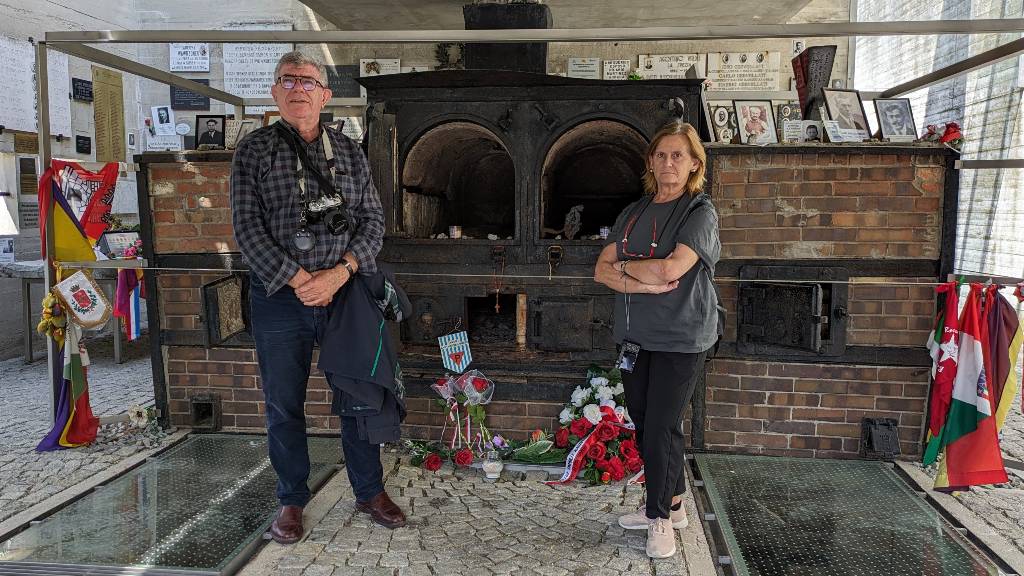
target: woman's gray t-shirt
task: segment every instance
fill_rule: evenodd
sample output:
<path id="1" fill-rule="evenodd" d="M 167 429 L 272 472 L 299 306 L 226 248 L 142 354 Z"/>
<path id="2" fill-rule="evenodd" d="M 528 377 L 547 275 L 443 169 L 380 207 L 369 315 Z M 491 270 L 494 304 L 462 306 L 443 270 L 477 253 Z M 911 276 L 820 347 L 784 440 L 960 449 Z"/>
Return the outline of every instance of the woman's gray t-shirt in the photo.
<path id="1" fill-rule="evenodd" d="M 717 340 L 717 298 L 711 282 L 721 249 L 718 231 L 718 216 L 707 194 L 685 195 L 676 201 L 654 204 L 649 196 L 631 204 L 619 216 L 609 236 L 616 244 L 616 253 L 619 260 L 645 259 L 650 252 L 654 225 L 657 221 L 657 245 L 654 249 L 653 258 L 666 258 L 680 244 L 688 245 L 701 259 L 681 278 L 677 288 L 664 294 L 628 294 L 628 329 L 627 324 L 627 296 L 616 293 L 614 320 L 614 337 L 617 343 L 627 340 L 639 344 L 643 350 L 695 353 L 710 349 Z M 642 254 L 645 258 L 624 255 L 622 242 L 626 227 L 633 216 L 637 217 L 628 237 L 628 251 L 633 254 Z M 700 269 L 708 266 L 710 276 Z"/>

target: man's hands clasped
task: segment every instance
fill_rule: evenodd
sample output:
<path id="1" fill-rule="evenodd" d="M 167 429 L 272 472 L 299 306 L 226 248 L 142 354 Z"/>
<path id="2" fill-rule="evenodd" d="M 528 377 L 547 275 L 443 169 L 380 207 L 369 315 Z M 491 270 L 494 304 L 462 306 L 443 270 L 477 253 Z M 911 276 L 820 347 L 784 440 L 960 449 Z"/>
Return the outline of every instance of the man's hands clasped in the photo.
<path id="1" fill-rule="evenodd" d="M 302 269 L 287 283 L 294 288 L 296 295 L 305 306 L 326 306 L 330 304 L 334 296 L 350 279 L 352 275 L 342 264 L 332 268 L 309 273 Z"/>

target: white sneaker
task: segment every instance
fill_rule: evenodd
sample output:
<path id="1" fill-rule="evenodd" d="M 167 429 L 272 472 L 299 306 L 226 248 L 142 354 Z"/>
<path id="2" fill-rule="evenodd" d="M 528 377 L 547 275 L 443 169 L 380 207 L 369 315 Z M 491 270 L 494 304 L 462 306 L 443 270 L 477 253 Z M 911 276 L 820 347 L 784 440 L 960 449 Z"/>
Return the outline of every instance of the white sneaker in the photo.
<path id="1" fill-rule="evenodd" d="M 648 529 L 649 520 L 646 516 L 645 506 L 634 512 L 620 516 L 617 523 L 623 528 L 629 530 L 644 530 Z M 677 510 L 670 510 L 670 518 L 673 529 L 682 529 L 688 527 L 688 518 L 686 513 L 685 503 Z"/>
<path id="2" fill-rule="evenodd" d="M 668 519 L 659 518 L 657 519 L 649 520 L 646 548 L 647 555 L 652 558 L 667 558 L 673 556 L 676 552 L 675 533 L 671 526 L 671 521 Z"/>

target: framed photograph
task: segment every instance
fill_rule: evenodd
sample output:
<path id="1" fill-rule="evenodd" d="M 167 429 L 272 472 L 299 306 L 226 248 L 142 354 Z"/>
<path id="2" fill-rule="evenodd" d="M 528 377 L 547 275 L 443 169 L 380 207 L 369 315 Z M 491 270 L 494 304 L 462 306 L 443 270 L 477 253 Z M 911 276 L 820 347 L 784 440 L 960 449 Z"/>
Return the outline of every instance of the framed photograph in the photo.
<path id="1" fill-rule="evenodd" d="M 809 120 L 782 120 L 783 141 L 789 143 L 818 142 L 822 141 L 823 126 L 821 122 Z"/>
<path id="2" fill-rule="evenodd" d="M 740 144 L 769 144 L 778 142 L 778 137 L 771 100 L 737 100 L 733 102 L 739 129 Z"/>
<path id="3" fill-rule="evenodd" d="M 716 132 L 714 128 L 710 107 L 706 97 L 706 90 L 702 88 L 700 95 L 701 106 L 704 119 L 704 124 L 707 128 L 708 134 L 708 142 L 716 142 Z"/>
<path id="4" fill-rule="evenodd" d="M 257 128 L 259 120 L 250 118 L 241 120 L 229 119 L 226 122 L 225 139 L 227 149 L 235 149 L 240 141 Z"/>
<path id="5" fill-rule="evenodd" d="M 140 239 L 138 232 L 111 232 L 110 231 L 102 233 L 97 245 L 101 252 L 109 258 L 114 259 L 124 258 L 126 250 Z"/>
<path id="6" fill-rule="evenodd" d="M 134 131 L 129 131 L 125 134 L 127 134 L 127 147 L 133 151 L 136 147 L 136 135 Z"/>
<path id="7" fill-rule="evenodd" d="M 151 107 L 154 130 L 156 135 L 165 136 L 170 136 L 175 135 L 175 121 L 173 111 L 169 105 Z"/>
<path id="8" fill-rule="evenodd" d="M 281 117 L 280 112 L 276 110 L 266 111 L 265 110 L 263 118 L 263 126 L 268 126 L 278 121 Z"/>
<path id="9" fill-rule="evenodd" d="M 781 140 L 786 140 L 782 137 L 786 121 L 797 121 L 802 120 L 802 116 L 799 102 L 790 101 L 782 103 L 776 105 L 776 121 Z"/>
<path id="10" fill-rule="evenodd" d="M 910 142 L 916 140 L 917 136 L 910 100 L 906 98 L 894 98 L 890 99 L 876 99 L 874 102 L 882 138 L 895 142 Z"/>
<path id="11" fill-rule="evenodd" d="M 708 101 L 709 127 L 714 134 L 713 139 L 718 142 L 729 143 L 734 143 L 738 133 L 738 128 L 735 110 L 731 101 Z"/>
<path id="12" fill-rule="evenodd" d="M 222 149 L 225 148 L 225 115 L 197 115 L 195 121 L 196 127 L 195 150 L 205 145 L 218 147 Z"/>
<path id="13" fill-rule="evenodd" d="M 829 119 L 836 122 L 842 136 L 842 141 L 846 142 L 863 141 L 870 137 L 867 119 L 858 90 L 842 90 L 824 88 L 823 93 Z"/>

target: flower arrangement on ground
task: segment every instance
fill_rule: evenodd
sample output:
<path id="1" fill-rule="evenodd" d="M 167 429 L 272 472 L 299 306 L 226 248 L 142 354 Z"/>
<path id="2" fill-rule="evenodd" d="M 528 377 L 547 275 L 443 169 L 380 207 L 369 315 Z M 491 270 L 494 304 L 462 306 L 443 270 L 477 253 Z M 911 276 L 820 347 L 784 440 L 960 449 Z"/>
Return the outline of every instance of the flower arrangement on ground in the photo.
<path id="1" fill-rule="evenodd" d="M 624 404 L 624 390 L 619 369 L 614 369 L 607 372 L 593 365 L 588 371 L 586 385 L 577 387 L 559 416 L 562 427 L 554 434 L 555 447 L 570 449 L 562 478 L 554 483 L 567 483 L 581 476 L 592 484 L 605 483 L 622 480 L 629 474 L 638 473 L 644 466 L 636 444 L 635 433 Z"/>

